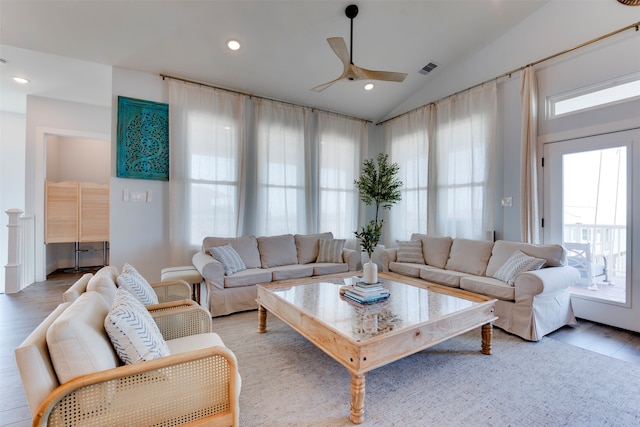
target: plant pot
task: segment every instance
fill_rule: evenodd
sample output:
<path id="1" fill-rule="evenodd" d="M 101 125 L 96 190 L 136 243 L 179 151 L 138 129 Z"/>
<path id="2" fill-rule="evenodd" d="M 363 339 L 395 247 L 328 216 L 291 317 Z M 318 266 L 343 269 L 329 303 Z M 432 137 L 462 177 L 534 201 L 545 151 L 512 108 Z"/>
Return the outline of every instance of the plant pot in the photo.
<path id="1" fill-rule="evenodd" d="M 368 284 L 374 284 L 378 282 L 378 267 L 376 263 L 369 261 L 363 265 L 363 281 Z"/>

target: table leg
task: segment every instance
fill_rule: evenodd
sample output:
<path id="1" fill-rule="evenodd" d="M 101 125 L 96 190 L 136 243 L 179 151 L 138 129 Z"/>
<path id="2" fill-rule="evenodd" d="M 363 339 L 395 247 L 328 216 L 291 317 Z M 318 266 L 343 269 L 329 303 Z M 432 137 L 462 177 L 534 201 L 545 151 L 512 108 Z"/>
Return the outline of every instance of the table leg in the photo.
<path id="1" fill-rule="evenodd" d="M 364 374 L 351 376 L 351 388 L 350 419 L 353 423 L 358 424 L 362 423 L 364 419 L 364 409 L 365 387 L 365 379 L 366 373 Z"/>
<path id="2" fill-rule="evenodd" d="M 482 326 L 482 348 L 481 352 L 486 355 L 490 355 L 491 353 L 492 328 L 492 323 L 488 323 Z"/>
<path id="3" fill-rule="evenodd" d="M 259 333 L 265 333 L 266 331 L 266 327 L 267 311 L 263 306 L 259 305 L 258 306 L 258 310 L 259 330 L 258 328 Z"/>

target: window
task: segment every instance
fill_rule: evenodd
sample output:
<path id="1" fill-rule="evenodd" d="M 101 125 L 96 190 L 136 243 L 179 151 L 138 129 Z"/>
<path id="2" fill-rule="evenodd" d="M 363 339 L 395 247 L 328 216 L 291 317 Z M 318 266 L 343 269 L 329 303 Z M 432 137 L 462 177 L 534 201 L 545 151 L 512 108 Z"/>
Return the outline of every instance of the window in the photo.
<path id="1" fill-rule="evenodd" d="M 640 98 L 640 73 L 634 73 L 632 74 L 620 77 L 554 96 L 548 97 L 547 101 L 548 113 L 548 118 L 550 119 L 573 113 L 597 108 L 634 99 Z"/>

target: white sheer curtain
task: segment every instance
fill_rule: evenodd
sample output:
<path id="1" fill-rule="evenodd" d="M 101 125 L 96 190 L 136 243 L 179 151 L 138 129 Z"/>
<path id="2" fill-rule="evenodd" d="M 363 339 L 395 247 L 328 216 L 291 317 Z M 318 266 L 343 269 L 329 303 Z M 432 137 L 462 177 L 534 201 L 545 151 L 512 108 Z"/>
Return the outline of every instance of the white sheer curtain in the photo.
<path id="1" fill-rule="evenodd" d="M 261 213 L 255 217 L 255 230 L 258 235 L 273 235 L 303 233 L 307 232 L 307 209 L 305 197 L 308 187 L 306 180 L 305 143 L 305 133 L 308 109 L 266 100 L 258 100 L 255 104 L 256 142 L 257 152 L 256 161 L 257 197 L 256 212 Z"/>
<path id="2" fill-rule="evenodd" d="M 170 183 L 169 218 L 172 263 L 190 263 L 192 254 L 200 248 L 203 236 L 236 236 L 241 219 L 241 204 L 243 187 L 244 121 L 244 96 L 202 86 L 169 80 L 170 148 Z"/>
<path id="3" fill-rule="evenodd" d="M 523 242 L 534 243 L 539 243 L 539 224 L 537 178 L 537 80 L 535 71 L 531 65 L 523 70 L 522 75 L 520 92 L 521 96 L 521 122 L 522 126 L 521 135 L 521 237 Z"/>
<path id="4" fill-rule="evenodd" d="M 363 156 L 367 151 L 367 141 L 368 133 L 365 121 L 319 112 L 318 117 L 318 228 L 318 232 L 332 231 L 335 238 L 355 239 L 354 234 L 358 227 L 359 211 L 359 196 L 355 187 L 354 182 L 358 177 Z"/>
<path id="5" fill-rule="evenodd" d="M 493 240 L 494 176 L 497 103 L 497 84 L 493 82 L 461 94 L 452 96 L 437 104 L 437 128 L 435 142 L 435 161 L 431 162 L 436 178 L 435 186 L 436 196 L 435 217 L 433 222 L 436 234 L 465 238 Z"/>
<path id="6" fill-rule="evenodd" d="M 385 220 L 387 224 L 384 230 L 384 244 L 392 247 L 397 240 L 408 240 L 412 233 L 427 233 L 428 215 L 429 149 L 431 136 L 435 125 L 435 109 L 434 105 L 427 105 L 384 124 L 385 149 L 391 160 L 399 165 L 399 173 L 398 178 L 403 182 L 402 195 L 402 200 L 388 211 Z"/>

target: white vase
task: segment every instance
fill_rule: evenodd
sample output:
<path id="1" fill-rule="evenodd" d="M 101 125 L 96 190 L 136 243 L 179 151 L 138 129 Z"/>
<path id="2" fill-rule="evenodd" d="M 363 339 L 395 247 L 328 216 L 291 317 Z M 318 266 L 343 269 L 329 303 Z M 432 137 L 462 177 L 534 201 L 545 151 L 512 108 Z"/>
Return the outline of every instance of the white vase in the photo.
<path id="1" fill-rule="evenodd" d="M 378 282 L 378 267 L 376 263 L 369 261 L 363 265 L 363 281 L 368 284 L 374 284 Z"/>

